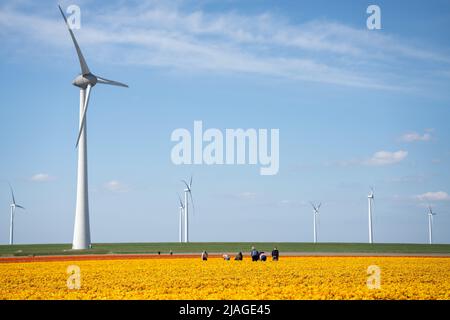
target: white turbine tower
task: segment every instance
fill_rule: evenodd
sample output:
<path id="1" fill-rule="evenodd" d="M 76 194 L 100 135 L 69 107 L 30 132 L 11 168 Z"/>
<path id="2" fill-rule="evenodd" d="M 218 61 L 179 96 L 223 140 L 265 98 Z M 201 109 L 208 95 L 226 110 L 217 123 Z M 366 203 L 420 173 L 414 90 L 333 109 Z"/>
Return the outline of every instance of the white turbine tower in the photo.
<path id="1" fill-rule="evenodd" d="M 371 191 L 369 192 L 368 199 L 368 218 L 369 236 L 369 243 L 372 244 L 373 242 L 373 235 L 372 216 L 373 212 L 374 196 L 374 190 L 371 186 Z"/>
<path id="2" fill-rule="evenodd" d="M 314 239 L 314 243 L 317 243 L 317 232 L 318 234 L 317 225 L 317 219 L 319 214 L 319 210 L 321 206 L 321 203 L 317 206 L 311 202 L 312 203 L 310 203 L 313 208 L 313 218 L 314 216 L 313 223 L 313 229 Z"/>
<path id="3" fill-rule="evenodd" d="M 9 244 L 11 245 L 14 244 L 14 221 L 15 209 L 18 208 L 22 209 L 22 210 L 26 209 L 24 207 L 16 203 L 14 193 L 11 184 L 10 185 L 9 183 L 12 201 L 12 202 L 10 206 L 10 240 Z"/>
<path id="4" fill-rule="evenodd" d="M 432 244 L 433 242 L 433 216 L 437 214 L 434 212 L 433 211 L 431 205 L 428 206 L 429 211 L 427 215 L 428 215 L 428 226 L 429 240 L 429 244 Z"/>
<path id="5" fill-rule="evenodd" d="M 189 241 L 189 197 L 191 200 L 192 204 L 192 208 L 194 211 L 194 204 L 192 196 L 192 175 L 188 184 L 185 180 L 182 180 L 185 186 L 184 193 L 184 239 L 187 244 Z"/>
<path id="6" fill-rule="evenodd" d="M 78 162 L 77 185 L 77 196 L 76 207 L 73 242 L 72 249 L 86 249 L 90 247 L 91 241 L 90 237 L 89 214 L 88 191 L 87 153 L 87 132 L 86 117 L 91 89 L 98 83 L 124 87 L 129 87 L 121 83 L 96 76 L 90 72 L 79 46 L 61 7 L 59 6 L 60 11 L 68 28 L 71 37 L 77 53 L 81 69 L 81 74 L 75 78 L 72 84 L 80 88 L 80 106 L 79 129 L 76 145 L 78 148 Z"/>
<path id="7" fill-rule="evenodd" d="M 183 241 L 183 218 L 184 210 L 185 206 L 180 196 L 178 194 L 179 202 L 179 238 L 179 242 L 182 243 Z"/>

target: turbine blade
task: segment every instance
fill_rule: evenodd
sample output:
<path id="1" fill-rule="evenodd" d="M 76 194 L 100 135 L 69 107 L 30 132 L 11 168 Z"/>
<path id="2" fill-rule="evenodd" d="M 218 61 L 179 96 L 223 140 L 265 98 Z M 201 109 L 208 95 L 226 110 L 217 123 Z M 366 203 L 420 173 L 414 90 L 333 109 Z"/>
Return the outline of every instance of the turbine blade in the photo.
<path id="1" fill-rule="evenodd" d="M 193 177 L 191 174 L 189 185 L 189 189 L 191 189 Z"/>
<path id="2" fill-rule="evenodd" d="M 105 84 L 110 85 L 124 87 L 128 88 L 128 85 L 115 81 L 106 79 L 105 78 L 97 77 L 97 83 Z"/>
<path id="3" fill-rule="evenodd" d="M 181 180 L 181 182 L 183 182 L 188 190 L 190 190 L 190 188 L 188 184 L 185 180 Z"/>
<path id="4" fill-rule="evenodd" d="M 85 75 L 90 73 L 90 71 L 84 58 L 80 48 L 73 33 L 73 32 L 70 27 L 62 9 L 61 6 L 58 5 L 60 11 L 63 17 L 69 32 L 74 44 L 79 60 L 82 74 Z"/>
<path id="5" fill-rule="evenodd" d="M 78 147 L 79 141 L 84 128 L 85 121 L 86 117 L 87 109 L 88 107 L 90 94 L 92 86 L 89 84 L 87 87 L 85 99 L 84 107 L 83 111 L 82 120 L 80 124 L 79 131 L 76 144 L 76 147 Z"/>
<path id="6" fill-rule="evenodd" d="M 193 212 L 194 217 L 195 215 L 195 207 L 192 195 L 192 193 L 189 189 L 189 194 L 191 201 Z"/>
<path id="7" fill-rule="evenodd" d="M 13 189 L 10 183 L 8 182 L 10 189 L 12 199 L 12 203 L 15 205 L 15 199 Z"/>
<path id="8" fill-rule="evenodd" d="M 15 207 L 20 208 L 24 210 L 26 209 L 23 207 L 23 206 L 15 204 Z"/>
<path id="9" fill-rule="evenodd" d="M 180 207 L 184 209 L 184 204 L 179 194 L 177 194 L 179 200 L 180 206 Z"/>
<path id="10" fill-rule="evenodd" d="M 321 204 L 320 202 L 317 208 L 317 210 L 319 210 L 321 206 Z"/>

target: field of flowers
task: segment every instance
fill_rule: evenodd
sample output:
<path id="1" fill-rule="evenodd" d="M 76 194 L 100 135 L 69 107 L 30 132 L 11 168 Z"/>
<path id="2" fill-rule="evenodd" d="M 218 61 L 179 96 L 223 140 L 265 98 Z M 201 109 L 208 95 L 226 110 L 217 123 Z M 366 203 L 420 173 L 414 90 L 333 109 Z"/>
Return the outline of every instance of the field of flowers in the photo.
<path id="1" fill-rule="evenodd" d="M 84 261 L 66 262 L 0 263 L 0 299 L 450 299 L 450 258 L 361 257 L 289 257 L 276 262 L 252 262 L 248 259 L 243 261 L 226 261 L 216 258 L 204 262 L 194 258 Z M 380 289 L 368 289 L 367 284 L 367 268 L 373 264 L 380 268 Z M 67 273 L 69 266 L 76 266 L 69 268 L 74 274 Z"/>

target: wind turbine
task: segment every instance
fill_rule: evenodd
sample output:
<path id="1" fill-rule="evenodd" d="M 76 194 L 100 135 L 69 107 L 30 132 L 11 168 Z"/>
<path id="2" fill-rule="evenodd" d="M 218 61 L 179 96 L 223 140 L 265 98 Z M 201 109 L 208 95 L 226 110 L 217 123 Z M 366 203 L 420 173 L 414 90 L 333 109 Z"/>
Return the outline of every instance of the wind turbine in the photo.
<path id="1" fill-rule="evenodd" d="M 179 220 L 179 242 L 182 243 L 183 241 L 183 218 L 184 210 L 185 206 L 180 196 L 178 194 L 179 202 L 179 207 L 180 211 Z"/>
<path id="2" fill-rule="evenodd" d="M 76 211 L 75 216 L 74 233 L 72 249 L 86 249 L 90 247 L 91 241 L 90 237 L 89 214 L 88 191 L 87 153 L 87 132 L 86 117 L 91 90 L 97 83 L 105 84 L 123 87 L 129 87 L 125 84 L 99 77 L 92 74 L 84 58 L 76 39 L 60 6 L 58 7 L 64 19 L 76 50 L 81 68 L 81 74 L 74 79 L 73 84 L 80 88 L 80 109 L 79 128 L 76 146 L 78 150 L 77 194 Z"/>
<path id="3" fill-rule="evenodd" d="M 433 211 L 431 205 L 428 206 L 429 211 L 427 215 L 428 215 L 428 222 L 429 240 L 429 244 L 432 244 L 433 242 L 433 235 L 432 231 L 433 221 L 433 216 L 437 214 L 434 212 Z"/>
<path id="4" fill-rule="evenodd" d="M 184 231 L 185 243 L 189 242 L 189 225 L 188 221 L 189 215 L 189 200 L 188 202 L 189 197 L 190 197 L 192 204 L 192 208 L 194 211 L 194 204 L 192 196 L 192 175 L 188 184 L 185 180 L 181 181 L 185 184 L 184 195 L 185 200 L 184 201 Z"/>
<path id="5" fill-rule="evenodd" d="M 373 242 L 373 235 L 372 218 L 374 199 L 374 190 L 372 186 L 371 189 L 371 190 L 368 195 L 368 217 L 369 235 L 369 243 L 372 244 Z"/>
<path id="6" fill-rule="evenodd" d="M 10 214 L 10 240 L 9 244 L 11 245 L 14 244 L 14 221 L 15 209 L 18 208 L 24 210 L 26 209 L 22 206 L 16 203 L 14 193 L 11 184 L 9 184 L 11 193 L 12 202 L 10 206 L 11 213 Z"/>
<path id="7" fill-rule="evenodd" d="M 321 206 L 321 203 L 317 206 L 313 203 L 312 202 L 310 203 L 313 208 L 314 226 L 313 225 L 314 235 L 314 243 L 317 243 L 317 219 L 319 214 L 319 210 Z"/>

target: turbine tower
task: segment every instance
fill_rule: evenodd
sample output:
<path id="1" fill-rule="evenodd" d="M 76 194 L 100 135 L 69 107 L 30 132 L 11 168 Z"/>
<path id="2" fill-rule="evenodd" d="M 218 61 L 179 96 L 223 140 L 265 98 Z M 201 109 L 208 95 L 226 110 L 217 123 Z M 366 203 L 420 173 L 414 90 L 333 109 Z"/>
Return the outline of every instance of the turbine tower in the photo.
<path id="1" fill-rule="evenodd" d="M 321 203 L 317 206 L 313 203 L 312 202 L 310 203 L 313 208 L 313 218 L 314 216 L 313 223 L 313 229 L 314 239 L 314 243 L 317 243 L 317 219 L 319 214 L 319 210 L 321 206 Z"/>
<path id="2" fill-rule="evenodd" d="M 192 196 L 192 175 L 188 184 L 185 180 L 182 180 L 185 186 L 184 193 L 184 239 L 187 244 L 189 241 L 189 197 L 191 200 L 192 204 L 192 208 L 194 211 L 194 204 Z"/>
<path id="3" fill-rule="evenodd" d="M 179 242 L 182 243 L 183 241 L 183 218 L 184 210 L 185 206 L 180 196 L 178 194 L 179 202 L 179 211 L 180 209 L 179 218 Z"/>
<path id="4" fill-rule="evenodd" d="M 75 78 L 72 84 L 80 88 L 80 107 L 79 128 L 76 146 L 78 150 L 77 193 L 77 195 L 73 242 L 72 249 L 85 249 L 89 248 L 91 244 L 89 218 L 88 187 L 87 154 L 87 130 L 86 117 L 91 90 L 97 83 L 105 84 L 123 87 L 129 87 L 125 84 L 96 76 L 90 71 L 79 46 L 61 7 L 59 8 L 67 27 L 77 53 L 81 69 L 81 74 Z"/>
<path id="5" fill-rule="evenodd" d="M 437 214 L 434 212 L 433 211 L 431 205 L 428 206 L 429 211 L 427 215 L 428 215 L 428 226 L 429 240 L 429 244 L 432 244 L 433 242 L 433 229 L 432 231 L 433 223 L 433 216 Z"/>
<path id="6" fill-rule="evenodd" d="M 10 206 L 10 239 L 9 244 L 12 245 L 14 244 L 14 221 L 15 209 L 18 208 L 22 209 L 22 210 L 26 209 L 24 207 L 16 203 L 12 186 L 9 183 L 12 201 L 12 202 Z"/>
<path id="7" fill-rule="evenodd" d="M 369 192 L 368 199 L 368 218 L 369 236 L 369 243 L 372 244 L 373 242 L 373 235 L 372 216 L 373 212 L 374 196 L 374 190 L 371 186 L 371 191 Z"/>

